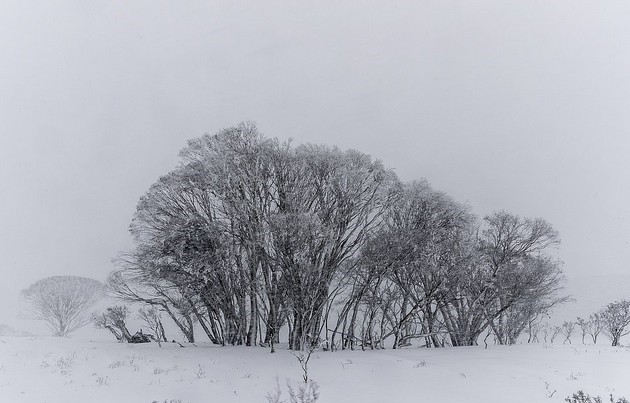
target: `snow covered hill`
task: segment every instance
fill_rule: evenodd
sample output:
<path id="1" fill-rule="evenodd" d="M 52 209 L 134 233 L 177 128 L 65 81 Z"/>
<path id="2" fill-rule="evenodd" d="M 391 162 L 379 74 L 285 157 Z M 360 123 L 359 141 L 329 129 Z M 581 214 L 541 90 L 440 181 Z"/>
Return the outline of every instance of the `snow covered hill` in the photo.
<path id="1" fill-rule="evenodd" d="M 260 347 L 217 347 L 206 345 L 180 347 L 176 344 L 164 344 L 161 349 L 156 343 L 137 345 L 84 341 L 72 339 L 1 337 L 0 342 L 0 400 L 4 402 L 44 402 L 48 403 L 99 402 L 266 402 L 266 396 L 274 391 L 277 379 L 283 393 L 281 399 L 288 399 L 286 383 L 299 387 L 303 372 L 296 358 L 281 347 L 275 355 Z M 320 402 L 485 402 L 562 402 L 564 398 L 580 389 L 592 395 L 630 397 L 630 348 L 609 348 L 603 339 L 601 345 L 580 345 L 542 344 L 439 349 L 431 350 L 412 348 L 402 350 L 314 352 L 309 364 L 309 376 L 319 384 Z"/>

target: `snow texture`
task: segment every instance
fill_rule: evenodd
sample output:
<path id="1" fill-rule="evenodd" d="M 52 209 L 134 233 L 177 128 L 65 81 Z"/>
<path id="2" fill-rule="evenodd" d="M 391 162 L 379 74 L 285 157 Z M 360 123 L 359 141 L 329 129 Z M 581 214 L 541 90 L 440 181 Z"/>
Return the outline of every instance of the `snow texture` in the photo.
<path id="1" fill-rule="evenodd" d="M 217 347 L 202 344 L 181 346 L 166 342 L 161 349 L 156 343 L 136 345 L 123 343 L 83 341 L 65 338 L 31 338 L 1 337 L 0 342 L 0 389 L 3 402 L 81 403 L 86 402 L 266 402 L 265 396 L 274 391 L 277 378 L 286 400 L 286 381 L 297 388 L 302 381 L 300 364 L 282 345 L 276 354 L 270 354 L 268 349 L 253 347 Z M 528 345 L 426 349 L 413 348 L 398 350 L 315 352 L 309 364 L 309 377 L 319 384 L 320 402 L 470 402 L 558 402 L 581 389 L 591 395 L 630 396 L 629 348 L 594 345 L 529 344 Z"/>

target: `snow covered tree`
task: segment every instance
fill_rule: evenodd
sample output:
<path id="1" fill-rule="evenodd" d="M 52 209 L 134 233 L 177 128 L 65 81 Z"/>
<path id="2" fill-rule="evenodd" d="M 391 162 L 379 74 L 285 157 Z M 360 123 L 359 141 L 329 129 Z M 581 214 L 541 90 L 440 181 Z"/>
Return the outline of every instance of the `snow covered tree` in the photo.
<path id="1" fill-rule="evenodd" d="M 289 143 L 281 144 L 277 141 L 264 138 L 253 123 L 242 123 L 235 127 L 225 129 L 214 135 L 208 135 L 190 141 L 180 154 L 194 177 L 190 182 L 205 199 L 197 205 L 203 221 L 215 231 L 214 241 L 223 239 L 221 255 L 213 261 L 226 263 L 210 267 L 213 260 L 206 258 L 202 276 L 216 277 L 207 282 L 215 287 L 200 294 L 207 308 L 214 306 L 218 311 L 211 314 L 217 318 L 224 317 L 226 323 L 220 323 L 216 326 L 227 328 L 227 343 L 254 345 L 260 329 L 260 320 L 266 324 L 264 342 L 275 341 L 279 334 L 279 326 L 284 323 L 281 279 L 278 268 L 274 266 L 269 257 L 270 218 L 280 203 L 278 187 L 284 173 L 283 162 L 290 148 Z"/>
<path id="2" fill-rule="evenodd" d="M 92 321 L 96 328 L 109 330 L 116 338 L 120 342 L 130 342 L 132 337 L 126 325 L 126 320 L 128 316 L 129 312 L 128 308 L 124 306 L 114 306 L 112 307 L 108 307 L 105 312 L 99 314 L 95 312 L 92 316 Z"/>
<path id="3" fill-rule="evenodd" d="M 481 228 L 469 209 L 421 181 L 401 185 L 392 171 L 362 152 L 312 145 L 296 146 L 263 137 L 253 123 L 245 123 L 191 140 L 180 153 L 182 164 L 153 184 L 139 202 L 130 229 L 135 247 L 122 256 L 108 283 L 116 295 L 127 301 L 142 302 L 167 313 L 184 333 L 192 333 L 192 319 L 198 322 L 212 342 L 219 344 L 277 344 L 281 327 L 288 326 L 289 348 L 297 350 L 317 344 L 325 334 L 327 346 L 335 347 L 335 338 L 341 336 L 343 349 L 360 343 L 363 348 L 380 348 L 390 336 L 395 348 L 421 336 L 429 346 L 476 344 L 479 335 L 490 326 L 500 343 L 510 343 L 563 298 L 558 296 L 562 277 L 559 263 L 545 255 L 546 248 L 557 244 L 557 234 L 545 221 L 522 219 L 502 211 L 486 218 Z M 337 312 L 338 321 L 330 326 L 329 317 Z"/>
<path id="4" fill-rule="evenodd" d="M 74 276 L 53 276 L 38 281 L 21 292 L 21 298 L 27 305 L 31 318 L 44 321 L 55 336 L 66 337 L 76 330 L 90 323 L 91 318 L 89 312 L 104 295 L 104 286 L 99 282 L 89 278 Z"/>
<path id="5" fill-rule="evenodd" d="M 603 322 L 605 332 L 612 342 L 612 346 L 618 346 L 619 344 L 620 338 L 630 333 L 630 301 L 626 300 L 622 300 L 609 304 L 600 311 L 601 318 Z"/>
<path id="6" fill-rule="evenodd" d="M 301 349 L 305 340 L 316 341 L 323 327 L 324 313 L 331 299 L 331 286 L 340 267 L 353 255 L 376 224 L 389 199 L 388 187 L 395 179 L 395 175 L 365 154 L 355 151 L 341 151 L 335 148 L 309 145 L 292 148 L 290 144 L 263 138 L 253 124 L 244 123 L 212 136 L 208 135 L 191 141 L 181 154 L 185 164 L 157 181 L 140 201 L 130 228 L 137 248 L 125 256 L 126 262 L 121 270 L 142 282 L 152 278 L 171 285 L 187 300 L 210 338 L 215 330 L 224 343 L 253 345 L 265 325 L 264 342 L 277 341 L 280 326 L 290 321 L 290 348 Z"/>
<path id="7" fill-rule="evenodd" d="M 394 348 L 409 342 L 413 338 L 424 337 L 428 345 L 438 347 L 441 343 L 438 339 L 438 327 L 443 327 L 451 334 L 461 334 L 460 329 L 455 329 L 457 322 L 443 316 L 451 310 L 445 306 L 453 300 L 446 291 L 452 285 L 460 267 L 470 258 L 468 246 L 474 217 L 469 213 L 467 207 L 456 202 L 443 193 L 433 190 L 425 180 L 403 184 L 398 196 L 385 213 L 379 231 L 372 234 L 363 247 L 358 262 L 355 286 L 359 293 L 356 303 L 366 303 L 371 312 L 369 316 L 374 316 L 374 308 L 380 308 L 379 315 L 387 319 L 384 323 L 388 329 L 386 336 L 394 336 Z M 355 334 L 354 325 L 357 320 L 357 307 L 354 307 L 345 332 L 350 338 Z M 368 327 L 375 325 L 375 320 L 368 320 Z"/>
<path id="8" fill-rule="evenodd" d="M 291 323 L 290 344 L 292 349 L 301 349 L 306 341 L 316 343 L 322 328 L 324 310 L 330 298 L 331 285 L 341 266 L 352 257 L 373 230 L 377 227 L 380 218 L 392 199 L 391 186 L 397 181 L 392 172 L 384 168 L 379 161 L 372 161 L 369 156 L 353 150 L 343 152 L 335 148 L 309 145 L 298 147 L 289 157 L 290 164 L 282 182 L 278 181 L 279 206 L 270 221 L 270 241 L 269 255 L 274 265 L 279 269 L 284 280 Z"/>
<path id="9" fill-rule="evenodd" d="M 513 344 L 530 321 L 547 313 L 553 306 L 568 301 L 568 297 L 559 294 L 562 289 L 564 278 L 559 261 L 545 255 L 546 250 L 559 244 L 559 234 L 543 219 L 524 219 L 510 213 L 500 211 L 484 218 L 485 227 L 481 232 L 479 241 L 482 262 L 479 273 L 484 285 L 477 300 L 482 306 L 490 325 L 501 344 Z"/>
<path id="10" fill-rule="evenodd" d="M 559 263 L 543 253 L 557 242 L 557 235 L 545 221 L 522 219 L 508 213 L 500 212 L 486 218 L 482 229 L 477 229 L 475 219 L 466 207 L 455 202 L 446 195 L 432 190 L 426 182 L 414 182 L 403 186 L 399 198 L 383 216 L 382 223 L 363 245 L 352 276 L 345 306 L 340 309 L 338 323 L 333 332 L 333 340 L 339 333 L 345 338 L 342 349 L 358 341 L 363 345 L 373 345 L 372 335 L 377 334 L 394 338 L 394 347 L 412 338 L 425 337 L 426 344 L 436 347 L 444 345 L 444 333 L 452 346 L 473 345 L 485 329 L 490 327 L 500 344 L 513 344 L 525 329 L 533 330 L 534 324 L 554 306 L 568 299 L 560 295 L 563 277 Z M 360 338 L 355 330 L 355 325 L 361 325 Z"/>

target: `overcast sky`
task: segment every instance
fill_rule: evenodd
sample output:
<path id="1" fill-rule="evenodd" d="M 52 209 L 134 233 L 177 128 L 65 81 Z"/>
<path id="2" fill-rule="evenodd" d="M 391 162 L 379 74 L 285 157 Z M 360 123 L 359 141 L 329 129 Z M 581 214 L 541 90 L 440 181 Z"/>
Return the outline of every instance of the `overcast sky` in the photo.
<path id="1" fill-rule="evenodd" d="M 596 303 L 630 295 L 630 267 L 630 3 L 622 1 L 443 1 L 396 2 L 282 1 L 4 1 L 0 1 L 0 221 L 0 323 L 14 324 L 19 291 L 38 279 L 51 275 L 74 274 L 104 280 L 117 253 L 131 245 L 127 230 L 138 199 L 158 177 L 178 165 L 177 153 L 189 139 L 252 119 L 267 136 L 360 149 L 392 167 L 403 180 L 426 177 L 434 187 L 470 204 L 480 216 L 502 208 L 525 217 L 545 217 L 561 234 L 560 252 L 572 292 L 600 294 Z M 578 308 L 592 309 L 579 294 Z"/>

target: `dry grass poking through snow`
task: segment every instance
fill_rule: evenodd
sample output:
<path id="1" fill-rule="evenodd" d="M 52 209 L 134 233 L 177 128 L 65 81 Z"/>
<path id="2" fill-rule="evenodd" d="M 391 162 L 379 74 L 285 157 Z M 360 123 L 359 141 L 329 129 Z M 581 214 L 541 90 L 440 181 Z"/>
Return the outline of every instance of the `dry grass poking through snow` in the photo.
<path id="1" fill-rule="evenodd" d="M 265 403 L 278 385 L 288 399 L 286 382 L 298 389 L 302 381 L 302 368 L 293 355 L 279 347 L 277 354 L 271 354 L 264 348 L 198 346 L 185 348 L 165 343 L 161 349 L 155 344 L 136 345 L 51 338 L 20 338 L 2 337 L 0 341 L 0 400 L 4 402 L 91 403 L 104 402 L 165 403 L 228 402 Z M 542 345 L 537 344 L 506 347 L 452 348 L 432 350 L 412 348 L 403 350 L 315 352 L 309 363 L 309 378 L 318 383 L 319 402 L 461 402 L 471 403 L 506 402 L 560 402 L 580 389 L 592 396 L 630 396 L 630 349 L 621 347 L 594 346 Z"/>

